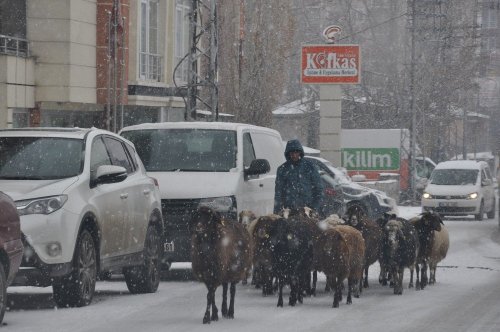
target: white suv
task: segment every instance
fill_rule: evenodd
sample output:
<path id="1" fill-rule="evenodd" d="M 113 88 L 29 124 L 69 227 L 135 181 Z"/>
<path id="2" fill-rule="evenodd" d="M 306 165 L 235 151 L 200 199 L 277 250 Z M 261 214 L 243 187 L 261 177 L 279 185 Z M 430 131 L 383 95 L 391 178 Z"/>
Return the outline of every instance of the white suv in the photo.
<path id="1" fill-rule="evenodd" d="M 25 128 L 0 130 L 0 188 L 14 199 L 21 218 L 21 227 L 25 249 L 21 267 L 12 285 L 53 286 L 54 299 L 59 306 L 84 306 L 90 304 L 94 293 L 97 276 L 123 272 L 129 290 L 133 293 L 156 292 L 159 282 L 159 266 L 162 252 L 163 230 L 159 189 L 155 179 L 148 177 L 132 143 L 114 133 L 94 128 L 89 129 L 69 128 Z"/>
<path id="2" fill-rule="evenodd" d="M 486 212 L 488 218 L 495 218 L 495 199 L 494 184 L 488 164 L 483 161 L 471 161 L 473 160 L 458 161 L 454 160 L 439 163 L 432 172 L 430 179 L 423 193 L 421 202 L 423 211 L 433 211 L 443 215 L 474 215 L 476 220 L 482 220 Z"/>

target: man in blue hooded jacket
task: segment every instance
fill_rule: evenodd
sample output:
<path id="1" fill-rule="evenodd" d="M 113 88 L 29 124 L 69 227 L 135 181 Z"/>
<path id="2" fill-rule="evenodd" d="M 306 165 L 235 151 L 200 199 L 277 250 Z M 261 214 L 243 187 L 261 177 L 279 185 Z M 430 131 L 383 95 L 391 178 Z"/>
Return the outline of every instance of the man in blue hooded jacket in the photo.
<path id="1" fill-rule="evenodd" d="M 279 166 L 277 170 L 275 185 L 274 214 L 279 214 L 284 208 L 295 209 L 306 207 L 319 211 L 323 193 L 323 187 L 319 173 L 315 165 L 304 157 L 304 150 L 299 140 L 294 139 L 287 142 L 285 153 L 286 162 Z"/>

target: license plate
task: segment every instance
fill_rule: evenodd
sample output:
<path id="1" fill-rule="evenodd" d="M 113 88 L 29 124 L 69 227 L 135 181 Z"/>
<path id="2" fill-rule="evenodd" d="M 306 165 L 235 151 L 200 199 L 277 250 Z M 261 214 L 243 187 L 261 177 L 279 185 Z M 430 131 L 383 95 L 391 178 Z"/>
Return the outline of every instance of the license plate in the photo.
<path id="1" fill-rule="evenodd" d="M 453 207 L 457 206 L 457 202 L 441 202 L 440 201 L 439 206 L 446 207 Z"/>
<path id="2" fill-rule="evenodd" d="M 168 242 L 164 244 L 164 250 L 167 252 L 174 252 L 175 250 L 174 246 L 174 242 L 172 241 L 173 242 Z"/>

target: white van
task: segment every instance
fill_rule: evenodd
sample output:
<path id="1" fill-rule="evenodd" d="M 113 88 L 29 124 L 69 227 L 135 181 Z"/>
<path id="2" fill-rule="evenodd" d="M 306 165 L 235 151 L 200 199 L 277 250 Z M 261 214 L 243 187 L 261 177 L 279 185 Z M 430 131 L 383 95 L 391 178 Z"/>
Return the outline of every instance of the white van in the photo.
<path id="1" fill-rule="evenodd" d="M 423 211 L 434 211 L 442 215 L 474 215 L 476 220 L 482 220 L 485 212 L 490 219 L 495 217 L 495 196 L 493 179 L 487 162 L 483 161 L 461 160 L 454 160 L 439 163 L 432 172 L 430 179 L 423 193 L 421 202 Z"/>
<path id="2" fill-rule="evenodd" d="M 220 122 L 166 122 L 142 124 L 126 127 L 119 131 L 121 135 L 133 142 L 149 174 L 158 180 L 161 193 L 162 209 L 166 232 L 165 257 L 164 266 L 168 267 L 172 261 L 190 261 L 190 238 L 188 230 L 188 222 L 194 210 L 201 204 L 211 206 L 232 218 L 236 218 L 238 213 L 243 210 L 252 210 L 257 216 L 273 212 L 275 180 L 277 168 L 285 161 L 284 148 L 280 134 L 276 130 L 247 124 Z"/>

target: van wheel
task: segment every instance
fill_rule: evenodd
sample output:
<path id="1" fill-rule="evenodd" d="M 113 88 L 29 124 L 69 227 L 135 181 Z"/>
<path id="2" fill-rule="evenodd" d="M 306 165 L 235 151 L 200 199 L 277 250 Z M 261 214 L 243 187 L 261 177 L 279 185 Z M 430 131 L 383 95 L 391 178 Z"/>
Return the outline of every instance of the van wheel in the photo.
<path id="1" fill-rule="evenodd" d="M 493 200 L 493 204 L 492 208 L 487 214 L 487 218 L 489 219 L 493 219 L 495 218 L 496 206 L 496 202 L 497 201 Z"/>
<path id="2" fill-rule="evenodd" d="M 479 221 L 483 220 L 484 214 L 484 203 L 482 200 L 480 205 L 479 212 L 479 213 L 475 215 L 475 220 Z"/>
<path id="3" fill-rule="evenodd" d="M 83 230 L 78 237 L 77 245 L 75 249 L 72 272 L 67 276 L 60 280 L 54 281 L 52 286 L 53 290 L 54 300 L 59 307 L 79 307 L 86 306 L 90 304 L 94 295 L 97 276 L 97 272 L 96 249 L 93 238 L 88 230 Z"/>
<path id="4" fill-rule="evenodd" d="M 124 269 L 124 275 L 128 289 L 132 294 L 141 293 L 154 293 L 158 289 L 160 278 L 161 241 L 157 229 L 153 226 L 149 226 L 147 231 L 143 256 L 144 262 L 142 266 L 133 267 Z"/>

